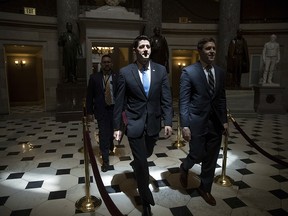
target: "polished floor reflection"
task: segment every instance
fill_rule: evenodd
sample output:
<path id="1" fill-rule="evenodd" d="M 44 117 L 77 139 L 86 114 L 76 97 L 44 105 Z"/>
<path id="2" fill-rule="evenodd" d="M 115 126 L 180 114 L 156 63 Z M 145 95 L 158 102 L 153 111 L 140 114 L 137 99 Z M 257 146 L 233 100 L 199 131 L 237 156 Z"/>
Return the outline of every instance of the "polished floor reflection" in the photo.
<path id="1" fill-rule="evenodd" d="M 82 139 L 82 121 L 64 123 L 56 122 L 54 115 L 37 114 L 0 117 L 0 216 L 14 215 L 31 216 L 51 216 L 93 215 L 106 216 L 110 215 L 104 202 L 96 209 L 95 213 L 83 213 L 75 208 L 75 202 L 85 195 L 85 179 L 83 154 L 79 149 L 83 146 Z M 200 165 L 195 165 L 189 174 L 189 184 L 188 189 L 183 189 L 179 182 L 179 167 L 182 159 L 187 155 L 188 145 L 176 149 L 173 145 L 177 139 L 177 112 L 173 123 L 174 133 L 169 139 L 165 139 L 162 132 L 153 154 L 149 159 L 151 182 L 151 187 L 156 204 L 151 208 L 154 216 L 186 216 L 193 215 L 197 216 L 224 215 L 240 216 L 245 215 L 273 215 L 278 216 L 288 215 L 288 169 L 266 158 L 251 146 L 230 122 L 230 135 L 228 139 L 227 167 L 226 174 L 234 180 L 234 185 L 227 187 L 214 183 L 212 192 L 218 204 L 214 207 L 207 205 L 199 195 L 196 190 Z M 122 145 L 116 146 L 114 155 L 110 156 L 110 170 L 104 173 L 100 171 L 106 190 L 118 208 L 124 215 L 133 216 L 141 215 L 135 180 L 130 165 L 132 156 L 125 136 Z M 274 156 L 288 163 L 288 115 L 272 115 L 268 114 L 237 118 L 236 121 L 255 143 Z M 92 144 L 97 162 L 101 162 L 97 140 L 97 125 L 93 123 L 90 127 Z M 92 181 L 90 191 L 93 196 L 101 198 L 90 168 L 90 174 Z M 222 171 L 223 150 L 220 151 L 216 175 L 220 175 Z"/>

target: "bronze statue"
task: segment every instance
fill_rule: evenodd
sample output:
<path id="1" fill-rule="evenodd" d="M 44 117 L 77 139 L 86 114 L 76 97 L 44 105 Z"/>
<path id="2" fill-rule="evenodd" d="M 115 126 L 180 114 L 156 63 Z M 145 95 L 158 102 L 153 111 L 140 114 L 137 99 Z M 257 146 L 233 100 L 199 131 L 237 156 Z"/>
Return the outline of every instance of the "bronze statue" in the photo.
<path id="1" fill-rule="evenodd" d="M 241 77 L 242 73 L 248 73 L 250 65 L 249 61 L 248 48 L 246 40 L 243 38 L 241 29 L 240 28 L 237 32 L 237 36 L 233 39 L 231 41 L 229 45 L 228 51 L 227 62 L 227 71 L 232 74 L 232 86 L 238 88 L 242 87 L 241 86 Z"/>
<path id="2" fill-rule="evenodd" d="M 76 82 L 77 78 L 76 70 L 77 66 L 77 54 L 81 55 L 82 57 L 82 50 L 80 44 L 79 39 L 72 31 L 72 23 L 68 22 L 67 21 L 66 26 L 67 32 L 62 33 L 61 37 L 60 35 L 58 42 L 58 45 L 63 47 L 63 65 L 65 68 L 65 77 L 64 82 Z"/>
<path id="3" fill-rule="evenodd" d="M 150 38 L 151 42 L 151 52 L 150 59 L 155 62 L 160 64 L 166 67 L 167 73 L 169 73 L 169 50 L 167 42 L 164 36 L 161 35 L 161 32 L 159 27 L 155 27 L 154 30 L 154 35 Z"/>

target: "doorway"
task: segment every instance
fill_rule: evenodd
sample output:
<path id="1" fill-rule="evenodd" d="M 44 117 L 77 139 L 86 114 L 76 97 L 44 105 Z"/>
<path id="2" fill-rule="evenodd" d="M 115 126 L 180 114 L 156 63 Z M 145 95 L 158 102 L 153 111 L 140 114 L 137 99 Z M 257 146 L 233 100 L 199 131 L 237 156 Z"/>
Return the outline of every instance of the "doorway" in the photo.
<path id="1" fill-rule="evenodd" d="M 182 71 L 183 67 L 185 67 L 196 62 L 199 58 L 199 55 L 197 50 L 181 49 L 173 49 L 172 52 L 172 92 L 173 100 L 177 101 L 179 98 L 179 94 L 180 78 Z"/>
<path id="2" fill-rule="evenodd" d="M 45 107 L 44 94 L 43 68 L 42 59 L 42 46 L 17 45 L 12 44 L 12 45 L 4 45 L 6 60 L 6 71 L 9 97 L 10 113 L 24 113 L 43 112 Z"/>
<path id="3" fill-rule="evenodd" d="M 92 67 L 93 73 L 99 72 L 101 68 L 100 64 L 102 56 L 105 55 L 110 55 L 112 59 L 113 65 L 113 66 L 112 70 L 117 72 L 121 68 L 133 62 L 133 58 L 131 49 L 129 45 L 130 44 L 116 44 L 110 43 L 109 45 L 107 44 L 101 44 L 94 42 L 92 44 Z"/>

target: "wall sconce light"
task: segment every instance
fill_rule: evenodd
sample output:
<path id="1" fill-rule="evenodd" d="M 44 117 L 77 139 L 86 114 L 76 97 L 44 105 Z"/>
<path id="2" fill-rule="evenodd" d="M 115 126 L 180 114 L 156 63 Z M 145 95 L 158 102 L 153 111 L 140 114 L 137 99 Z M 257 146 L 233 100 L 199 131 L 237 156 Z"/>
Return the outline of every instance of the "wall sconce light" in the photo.
<path id="1" fill-rule="evenodd" d="M 103 47 L 99 46 L 97 47 L 92 47 L 92 53 L 98 54 L 101 55 L 110 54 L 114 52 L 114 47 Z"/>
<path id="2" fill-rule="evenodd" d="M 184 63 L 178 62 L 178 67 L 181 68 L 185 67 L 186 65 L 186 63 Z"/>
<path id="3" fill-rule="evenodd" d="M 21 67 L 25 66 L 26 65 L 26 61 L 24 60 L 20 60 L 22 61 L 15 60 L 15 65 L 19 65 L 19 63 Z"/>

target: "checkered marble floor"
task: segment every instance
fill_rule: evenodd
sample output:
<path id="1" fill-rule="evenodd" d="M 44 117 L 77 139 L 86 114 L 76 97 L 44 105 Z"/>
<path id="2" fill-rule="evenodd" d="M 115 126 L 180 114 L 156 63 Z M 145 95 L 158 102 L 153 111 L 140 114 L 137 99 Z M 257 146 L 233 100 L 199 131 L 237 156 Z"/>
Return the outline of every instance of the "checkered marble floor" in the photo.
<path id="1" fill-rule="evenodd" d="M 90 191 L 91 195 L 102 200 L 102 204 L 92 213 L 83 213 L 75 208 L 75 202 L 85 196 L 85 182 L 84 157 L 81 151 L 82 144 L 82 121 L 64 123 L 56 122 L 54 116 L 32 116 L 12 118 L 0 118 L 0 216 L 7 216 L 55 216 L 90 215 L 109 216 L 109 212 L 98 191 L 91 169 L 89 174 L 91 180 Z M 186 157 L 188 150 L 188 145 L 178 148 L 174 145 L 177 140 L 177 118 L 175 117 L 173 128 L 175 133 L 169 139 L 165 139 L 162 132 L 155 148 L 154 154 L 149 158 L 151 181 L 151 187 L 156 205 L 152 207 L 153 216 L 209 216 L 268 215 L 281 216 L 288 215 L 288 169 L 266 158 L 253 148 L 230 123 L 230 132 L 226 168 L 226 175 L 234 180 L 232 186 L 227 187 L 214 183 L 212 193 L 216 199 L 217 205 L 213 207 L 206 204 L 195 189 L 199 183 L 197 176 L 200 171 L 200 165 L 195 165 L 189 173 L 189 189 L 182 188 L 179 182 L 179 166 L 182 159 Z M 114 155 L 110 157 L 110 170 L 105 173 L 100 173 L 107 191 L 118 208 L 124 215 L 133 216 L 142 215 L 134 177 L 129 164 L 133 158 L 125 136 L 122 145 L 116 146 Z M 288 114 L 284 115 L 262 115 L 246 118 L 242 117 L 236 120 L 241 127 L 255 142 L 272 155 L 288 162 Z M 99 166 L 101 160 L 97 140 L 97 125 L 93 123 L 90 126 L 92 145 Z M 223 151 L 221 149 L 215 176 L 222 174 Z"/>

